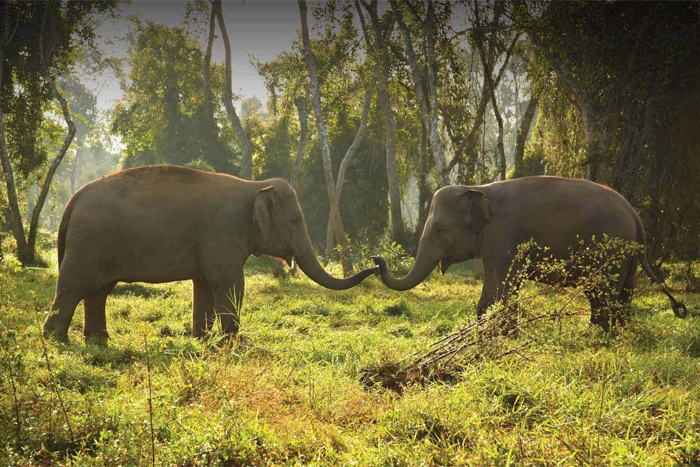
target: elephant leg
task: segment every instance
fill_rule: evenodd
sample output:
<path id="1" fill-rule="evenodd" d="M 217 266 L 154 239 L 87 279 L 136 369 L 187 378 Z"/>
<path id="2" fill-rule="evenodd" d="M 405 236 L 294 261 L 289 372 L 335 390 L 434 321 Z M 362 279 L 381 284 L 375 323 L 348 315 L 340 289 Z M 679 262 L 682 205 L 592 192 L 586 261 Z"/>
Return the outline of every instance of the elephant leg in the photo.
<path id="1" fill-rule="evenodd" d="M 618 273 L 621 279 L 614 290 L 610 291 L 597 291 L 586 293 L 591 305 L 591 315 L 590 322 L 600 326 L 608 333 L 613 326 L 624 326 L 631 313 L 631 304 L 632 294 L 636 280 L 636 270 L 637 264 L 636 258 L 624 262 Z"/>
<path id="2" fill-rule="evenodd" d="M 273 277 L 278 278 L 283 278 L 283 279 L 287 277 L 287 273 L 285 272 L 284 263 L 283 261 L 275 257 L 267 256 L 271 269 Z"/>
<path id="3" fill-rule="evenodd" d="M 484 267 L 485 271 L 484 276 L 484 283 L 480 299 L 477 308 L 477 317 L 481 318 L 486 312 L 491 305 L 498 301 L 506 301 L 511 296 L 516 293 L 521 283 L 517 279 L 517 275 L 512 273 L 509 263 L 501 262 L 501 264 L 493 265 L 485 262 Z"/>
<path id="4" fill-rule="evenodd" d="M 49 314 L 43 326 L 43 331 L 45 335 L 53 334 L 60 339 L 66 339 L 68 329 L 77 306 L 85 297 L 99 290 L 106 282 L 98 282 L 97 275 L 90 275 L 83 266 L 75 261 L 68 255 L 63 261 L 60 268 L 56 289 L 56 294 Z"/>
<path id="5" fill-rule="evenodd" d="M 117 282 L 115 281 L 104 286 L 96 292 L 86 296 L 84 299 L 84 306 L 85 310 L 84 317 L 84 326 L 83 333 L 86 338 L 94 336 L 105 338 L 109 338 L 106 322 L 106 298 L 113 289 Z"/>
<path id="6" fill-rule="evenodd" d="M 608 299 L 601 297 L 594 293 L 586 293 L 588 299 L 591 307 L 591 313 L 590 320 L 591 324 L 598 325 L 606 332 L 609 332 L 611 328 L 610 303 Z"/>
<path id="7" fill-rule="evenodd" d="M 618 326 L 625 326 L 627 321 L 630 319 L 632 314 L 631 303 L 636 282 L 637 259 L 636 257 L 631 260 L 631 264 L 629 264 L 626 276 L 619 289 L 618 297 L 616 305 L 616 320 Z"/>
<path id="8" fill-rule="evenodd" d="M 220 287 L 215 290 L 213 295 L 216 313 L 220 320 L 223 333 L 235 336 L 239 330 L 240 318 L 240 312 L 242 305 L 244 293 L 244 286 L 243 273 L 237 279 L 233 281 L 233 286 L 229 287 Z"/>
<path id="9" fill-rule="evenodd" d="M 74 289 L 62 288 L 57 288 L 57 292 L 52 305 L 51 310 L 43 326 L 43 333 L 47 336 L 52 334 L 61 339 L 67 339 L 67 332 L 76 308 L 78 304 L 83 298 L 83 292 Z"/>
<path id="10" fill-rule="evenodd" d="M 193 302 L 192 331 L 194 336 L 200 338 L 204 336 L 211 328 L 215 319 L 215 305 L 213 295 L 208 283 L 204 280 L 200 279 L 193 280 L 194 285 Z"/>

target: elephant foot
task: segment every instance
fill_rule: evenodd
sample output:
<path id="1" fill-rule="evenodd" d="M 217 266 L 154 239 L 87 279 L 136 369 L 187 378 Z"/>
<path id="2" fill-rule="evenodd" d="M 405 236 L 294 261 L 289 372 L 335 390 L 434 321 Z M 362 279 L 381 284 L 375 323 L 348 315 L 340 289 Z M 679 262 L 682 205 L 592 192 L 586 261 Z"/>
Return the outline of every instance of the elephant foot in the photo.
<path id="1" fill-rule="evenodd" d="M 84 336 L 86 340 L 106 341 L 110 338 L 109 334 L 107 330 L 91 331 L 84 330 Z"/>
<path id="2" fill-rule="evenodd" d="M 611 329 L 611 320 L 610 316 L 606 313 L 607 314 L 592 314 L 591 316 L 590 323 L 593 325 L 597 325 L 601 327 L 606 333 L 609 333 Z"/>
<path id="3" fill-rule="evenodd" d="M 61 341 L 68 341 L 68 329 L 69 325 L 65 324 L 60 320 L 59 315 L 55 314 L 53 315 L 49 315 L 43 326 L 43 337 L 50 338 Z"/>

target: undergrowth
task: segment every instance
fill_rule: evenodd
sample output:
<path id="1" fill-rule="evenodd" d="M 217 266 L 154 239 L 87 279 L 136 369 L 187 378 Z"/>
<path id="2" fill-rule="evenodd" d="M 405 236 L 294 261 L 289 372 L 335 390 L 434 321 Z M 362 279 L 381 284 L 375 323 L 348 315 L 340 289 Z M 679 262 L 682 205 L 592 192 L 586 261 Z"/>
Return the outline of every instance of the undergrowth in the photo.
<path id="1" fill-rule="evenodd" d="M 186 282 L 160 285 L 119 284 L 108 300 L 107 320 L 110 342 L 82 340 L 82 305 L 76 311 L 66 344 L 46 339 L 46 353 L 38 330 L 50 303 L 56 278 L 55 269 L 20 269 L 3 266 L 0 275 L 0 465 L 152 465 L 406 465 L 638 465 L 661 466 L 700 465 L 700 294 L 682 294 L 690 313 L 686 320 L 675 319 L 664 296 L 642 276 L 632 307 L 635 317 L 615 336 L 588 325 L 588 316 L 570 316 L 559 326 L 542 325 L 541 333 L 556 333 L 559 353 L 528 352 L 528 358 L 485 360 L 442 375 L 439 371 L 414 383 L 394 379 L 403 360 L 473 320 L 481 286 L 460 264 L 443 277 L 435 273 L 425 282 L 407 293 L 390 292 L 375 277 L 346 292 L 324 290 L 300 273 L 291 279 L 273 279 L 263 262 L 252 261 L 247 265 L 246 294 L 240 335 L 231 341 L 215 331 L 205 342 L 191 338 L 191 284 Z M 572 290 L 544 290 L 531 305 L 542 310 L 556 309 L 571 299 Z M 673 288 L 683 288 L 675 271 L 667 271 Z M 340 268 L 331 264 L 330 271 L 339 276 Z"/>

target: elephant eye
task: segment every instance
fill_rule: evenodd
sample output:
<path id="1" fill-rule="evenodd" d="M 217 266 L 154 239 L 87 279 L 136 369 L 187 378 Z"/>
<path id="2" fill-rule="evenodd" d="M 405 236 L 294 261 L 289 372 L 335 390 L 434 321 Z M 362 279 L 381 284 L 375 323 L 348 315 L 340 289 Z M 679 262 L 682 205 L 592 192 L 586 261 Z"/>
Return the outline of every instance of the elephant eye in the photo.
<path id="1" fill-rule="evenodd" d="M 292 224 L 296 225 L 300 223 L 302 221 L 298 218 L 292 219 Z"/>
<path id="2" fill-rule="evenodd" d="M 442 237 L 444 234 L 444 230 L 441 228 L 437 228 L 436 230 L 436 234 L 438 237 Z"/>

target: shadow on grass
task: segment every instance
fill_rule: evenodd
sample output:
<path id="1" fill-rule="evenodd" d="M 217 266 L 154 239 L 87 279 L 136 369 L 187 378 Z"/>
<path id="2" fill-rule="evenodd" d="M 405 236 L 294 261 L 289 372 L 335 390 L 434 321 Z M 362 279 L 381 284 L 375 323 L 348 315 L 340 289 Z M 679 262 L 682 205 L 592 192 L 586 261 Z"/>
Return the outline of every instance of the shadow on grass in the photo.
<path id="1" fill-rule="evenodd" d="M 168 291 L 159 288 L 151 285 L 140 283 L 119 283 L 109 295 L 118 296 L 137 296 L 148 299 L 155 297 L 163 297 L 169 295 Z"/>

